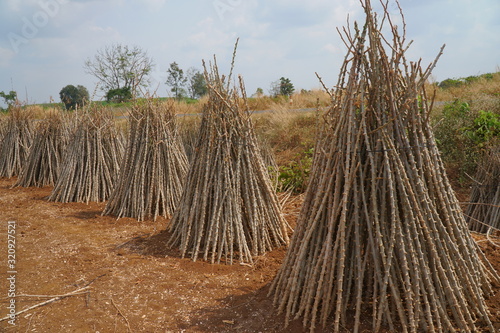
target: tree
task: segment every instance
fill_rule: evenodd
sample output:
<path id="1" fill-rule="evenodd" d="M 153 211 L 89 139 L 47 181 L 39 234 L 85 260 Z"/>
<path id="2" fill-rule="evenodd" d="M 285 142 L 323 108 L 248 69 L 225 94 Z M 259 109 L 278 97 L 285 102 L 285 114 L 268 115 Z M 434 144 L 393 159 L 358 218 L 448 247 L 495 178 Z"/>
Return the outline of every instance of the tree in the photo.
<path id="1" fill-rule="evenodd" d="M 273 82 L 272 82 L 270 86 L 269 92 L 270 96 L 275 97 L 279 96 L 280 94 L 280 81 L 278 80 Z"/>
<path id="2" fill-rule="evenodd" d="M 112 89 L 107 92 L 106 96 L 106 100 L 109 102 L 120 103 L 125 102 L 133 98 L 132 93 L 129 87 L 124 87 L 122 88 Z"/>
<path id="3" fill-rule="evenodd" d="M 68 85 L 61 89 L 59 94 L 62 102 L 64 103 L 67 110 L 75 109 L 76 107 L 80 107 L 84 105 L 86 101 L 89 101 L 89 95 L 88 91 L 84 86 L 80 85 L 76 86 L 72 85 Z"/>
<path id="4" fill-rule="evenodd" d="M 0 97 L 2 97 L 3 98 L 5 103 L 10 107 L 11 105 L 17 101 L 17 92 L 15 91 L 10 91 L 7 95 L 5 92 L 1 91 L 0 93 Z"/>
<path id="5" fill-rule="evenodd" d="M 256 90 L 255 94 L 254 95 L 259 98 L 263 96 L 264 94 L 264 92 L 262 88 L 258 87 Z"/>
<path id="6" fill-rule="evenodd" d="M 295 89 L 289 78 L 281 77 L 280 79 L 271 83 L 271 86 L 269 92 L 271 96 L 276 97 L 280 95 L 290 97 L 293 93 Z"/>
<path id="7" fill-rule="evenodd" d="M 189 94 L 191 98 L 196 99 L 201 97 L 207 93 L 207 87 L 204 75 L 200 71 L 195 68 L 191 67 L 187 72 L 187 87 Z"/>
<path id="8" fill-rule="evenodd" d="M 180 99 L 181 97 L 185 95 L 185 91 L 184 87 L 186 84 L 188 78 L 184 76 L 184 71 L 180 68 L 176 62 L 170 63 L 170 68 L 167 70 L 168 76 L 166 84 L 171 87 L 171 92 L 173 92 L 176 99 Z"/>
<path id="9" fill-rule="evenodd" d="M 100 81 L 102 90 L 108 92 L 114 89 L 128 88 L 131 92 L 133 96 L 137 95 L 138 89 L 149 85 L 149 76 L 154 66 L 153 60 L 149 57 L 145 51 L 136 46 L 130 47 L 126 45 L 116 44 L 105 47 L 97 52 L 93 59 L 87 59 L 84 64 L 84 68 L 87 73 L 93 75 Z"/>
<path id="10" fill-rule="evenodd" d="M 287 96 L 291 96 L 295 90 L 293 84 L 292 84 L 290 79 L 288 78 L 281 77 L 279 81 L 280 83 L 279 89 L 280 93 L 280 95 Z"/>

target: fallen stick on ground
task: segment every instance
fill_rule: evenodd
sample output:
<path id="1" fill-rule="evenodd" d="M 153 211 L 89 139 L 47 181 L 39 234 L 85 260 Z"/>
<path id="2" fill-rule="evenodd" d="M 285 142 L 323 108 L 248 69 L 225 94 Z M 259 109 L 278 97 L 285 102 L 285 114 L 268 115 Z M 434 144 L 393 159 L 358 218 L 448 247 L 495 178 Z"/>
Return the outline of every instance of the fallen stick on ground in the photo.
<path id="1" fill-rule="evenodd" d="M 80 295 L 81 294 L 85 294 L 89 292 L 87 289 L 90 287 L 86 286 L 85 286 L 74 291 L 63 295 L 58 295 L 50 299 L 40 303 L 34 305 L 17 312 L 13 315 L 9 315 L 0 319 L 0 322 L 3 321 L 10 319 L 14 316 L 16 317 L 21 314 L 33 309 L 40 307 L 59 300 L 72 296 Z M 25 295 L 19 295 L 21 296 L 16 296 L 19 297 L 49 297 L 51 296 L 47 296 Z"/>
<path id="2" fill-rule="evenodd" d="M 116 309 L 118 313 L 121 317 L 123 317 L 126 322 L 128 329 L 129 332 L 132 332 L 130 325 L 130 324 L 127 318 L 118 307 L 114 301 L 112 297 L 110 297 L 111 301 L 113 305 Z"/>
<path id="3" fill-rule="evenodd" d="M 82 287 L 66 294 L 60 295 L 47 296 L 43 295 L 39 296 L 33 295 L 19 295 L 16 297 L 54 297 L 50 299 L 40 303 L 34 305 L 17 312 L 13 316 L 16 317 L 21 314 L 31 310 L 48 304 L 68 297 L 83 294 L 89 293 L 89 286 L 95 281 L 106 274 L 102 274 L 89 282 Z M 0 322 L 13 318 L 11 314 L 7 316 L 2 318 L 1 317 Z"/>

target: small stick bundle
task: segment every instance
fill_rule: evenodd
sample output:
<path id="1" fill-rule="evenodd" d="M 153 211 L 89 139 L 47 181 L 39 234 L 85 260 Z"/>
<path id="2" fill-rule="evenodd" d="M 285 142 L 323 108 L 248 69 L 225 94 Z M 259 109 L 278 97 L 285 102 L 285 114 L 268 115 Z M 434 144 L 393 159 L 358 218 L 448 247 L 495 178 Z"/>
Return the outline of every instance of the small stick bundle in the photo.
<path id="1" fill-rule="evenodd" d="M 476 183 L 473 187 L 470 198 L 468 207 L 465 214 L 470 230 L 482 233 L 486 233 L 492 227 L 500 230 L 500 146 L 491 149 L 479 167 L 474 179 Z"/>
<path id="2" fill-rule="evenodd" d="M 20 174 L 28 156 L 30 147 L 33 139 L 33 123 L 32 116 L 29 111 L 16 105 L 15 107 L 11 108 L 4 125 L 3 131 L 2 144 L 0 144 L 0 177 L 5 177 L 10 178 Z"/>
<path id="3" fill-rule="evenodd" d="M 67 135 L 64 134 L 65 129 L 63 117 L 60 113 L 50 113 L 48 117 L 39 123 L 35 131 L 35 137 L 25 164 L 15 186 L 29 187 L 32 186 L 41 187 L 49 185 L 54 185 L 59 173 L 63 155 L 67 142 Z"/>
<path id="4" fill-rule="evenodd" d="M 338 332 L 343 327 L 357 333 L 362 323 L 371 324 L 374 333 L 384 327 L 396 332 L 473 332 L 483 328 L 494 331 L 485 302 L 484 297 L 493 294 L 492 282 L 499 283 L 499 278 L 485 259 L 469 233 L 457 200 L 448 181 L 428 120 L 429 112 L 424 84 L 437 60 L 423 72 L 419 62 L 408 64 L 404 57 L 406 46 L 392 24 L 385 8 L 382 22 L 388 21 L 393 34 L 393 43 L 386 42 L 368 0 L 364 4 L 366 23 L 360 31 L 355 24 L 355 32 L 344 29 L 348 53 L 343 65 L 336 90 L 332 93 L 332 106 L 325 117 L 326 123 L 317 143 L 309 185 L 288 252 L 270 290 L 278 309 L 286 314 L 286 320 L 303 318 L 304 326 L 313 331 L 318 323 L 324 326 L 331 321 L 331 331 Z"/>
<path id="5" fill-rule="evenodd" d="M 83 202 L 87 203 L 91 201 L 100 202 L 107 200 L 112 192 L 119 171 L 123 153 L 123 144 L 115 127 L 113 115 L 102 109 L 95 108 L 84 113 L 81 117 L 77 115 L 74 120 L 76 128 L 70 135 L 69 142 L 61 166 L 61 171 L 48 201 L 65 202 Z"/>
<path id="6" fill-rule="evenodd" d="M 168 228 L 173 233 L 167 245 L 180 248 L 182 257 L 189 253 L 194 262 L 200 256 L 207 261 L 220 263 L 223 256 L 226 263 L 231 264 L 236 256 L 240 262 L 252 262 L 252 257 L 288 243 L 285 224 L 278 201 L 262 159 L 249 114 L 242 110 L 242 104 L 246 104 L 245 96 L 242 103 L 235 89 L 229 89 L 230 75 L 225 86 L 225 78 L 220 76 L 215 62 L 209 75 L 205 67 L 205 75 L 209 90 L 209 99 L 204 108 L 197 146 L 195 150 L 185 189 L 178 207 Z M 244 97 L 244 89 L 241 82 L 241 89 Z"/>
<path id="7" fill-rule="evenodd" d="M 129 118 L 130 127 L 128 146 L 122 169 L 116 186 L 104 210 L 102 215 L 114 215 L 118 217 L 133 217 L 141 221 L 148 217 L 156 218 L 158 216 L 170 217 L 173 213 L 182 193 L 185 177 L 188 171 L 188 163 L 184 148 L 180 142 L 179 136 L 175 120 L 174 103 L 154 105 L 152 101 L 147 101 L 145 105 L 137 105 L 131 110 Z"/>

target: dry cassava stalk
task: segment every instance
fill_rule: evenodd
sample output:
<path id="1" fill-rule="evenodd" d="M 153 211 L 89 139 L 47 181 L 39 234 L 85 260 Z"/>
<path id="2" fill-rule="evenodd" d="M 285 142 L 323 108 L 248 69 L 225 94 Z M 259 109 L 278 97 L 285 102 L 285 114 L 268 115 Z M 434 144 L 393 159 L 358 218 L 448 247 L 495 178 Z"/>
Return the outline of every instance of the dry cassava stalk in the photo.
<path id="1" fill-rule="evenodd" d="M 479 167 L 474 179 L 476 183 L 473 186 L 469 202 L 465 215 L 470 229 L 477 232 L 486 233 L 492 227 L 496 229 L 500 229 L 500 147 L 496 146 L 490 150 Z"/>
<path id="2" fill-rule="evenodd" d="M 392 44 L 381 35 L 382 28 L 368 0 L 363 3 L 367 20 L 362 28 L 344 29 L 343 39 L 349 49 L 336 88 L 332 93 L 332 105 L 325 117 L 325 124 L 317 143 L 309 184 L 293 237 L 282 266 L 271 285 L 270 292 L 278 309 L 286 314 L 286 321 L 302 318 L 304 326 L 313 331 L 318 324 L 336 332 L 343 328 L 358 333 L 361 324 L 371 325 L 374 332 L 384 328 L 399 332 L 471 332 L 483 329 L 494 331 L 484 298 L 493 293 L 492 283 L 499 283 L 499 278 L 484 257 L 470 235 L 458 202 L 449 183 L 427 119 L 430 111 L 424 85 L 437 59 L 425 70 L 421 69 L 420 62 L 408 63 L 404 56 L 406 49 L 404 37 L 399 35 L 385 8 L 381 22 L 388 22 L 393 35 Z"/>
<path id="3" fill-rule="evenodd" d="M 0 177 L 5 177 L 10 178 L 20 174 L 27 158 L 33 137 L 33 118 L 30 111 L 19 106 L 15 106 L 10 109 L 2 131 L 4 136 L 1 139 L 2 143 L 0 145 Z"/>
<path id="4" fill-rule="evenodd" d="M 32 186 L 41 187 L 49 185 L 54 185 L 60 170 L 60 166 L 67 142 L 67 135 L 64 133 L 65 129 L 63 115 L 59 112 L 49 113 L 46 119 L 39 122 L 36 127 L 35 134 L 31 148 L 25 164 L 15 186 L 29 187 Z"/>
<path id="5" fill-rule="evenodd" d="M 61 166 L 61 171 L 48 201 L 65 202 L 83 202 L 87 203 L 91 201 L 100 202 L 107 200 L 112 192 L 118 174 L 123 153 L 123 144 L 121 140 L 121 136 L 116 129 L 113 115 L 106 110 L 94 106 L 81 115 L 76 114 L 73 125 L 75 129 L 71 131 L 66 151 Z"/>
<path id="6" fill-rule="evenodd" d="M 137 105 L 130 111 L 129 120 L 130 125 L 128 146 L 118 182 L 109 200 L 103 213 L 123 217 L 133 217 L 141 221 L 148 217 L 156 218 L 158 216 L 170 217 L 173 213 L 181 195 L 188 168 L 188 163 L 184 148 L 181 144 L 175 120 L 174 103 L 156 104 L 151 101 L 146 101 L 145 105 Z"/>
<path id="7" fill-rule="evenodd" d="M 179 247 L 183 256 L 189 254 L 195 262 L 199 256 L 213 263 L 222 261 L 231 265 L 236 257 L 241 262 L 252 262 L 252 257 L 288 243 L 285 224 L 277 198 L 264 165 L 247 109 L 242 106 L 246 102 L 243 85 L 240 83 L 243 99 L 239 98 L 237 91 L 229 88 L 231 74 L 227 80 L 219 75 L 215 61 L 209 74 L 205 68 L 209 99 L 204 108 L 198 139 L 183 195 L 169 227 L 172 235 L 167 245 Z"/>

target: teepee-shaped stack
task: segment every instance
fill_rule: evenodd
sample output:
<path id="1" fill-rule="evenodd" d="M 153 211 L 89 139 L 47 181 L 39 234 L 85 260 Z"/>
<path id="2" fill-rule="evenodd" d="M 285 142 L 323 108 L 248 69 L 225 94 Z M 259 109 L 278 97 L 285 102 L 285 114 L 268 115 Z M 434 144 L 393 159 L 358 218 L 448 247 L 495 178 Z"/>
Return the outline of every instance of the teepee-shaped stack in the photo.
<path id="1" fill-rule="evenodd" d="M 29 111 L 19 106 L 11 107 L 3 125 L 3 129 L 0 133 L 2 136 L 0 139 L 2 141 L 0 145 L 0 177 L 5 177 L 10 178 L 20 174 L 28 156 L 30 147 L 33 139 L 33 118 Z"/>
<path id="2" fill-rule="evenodd" d="M 97 107 L 86 112 L 82 115 L 77 115 L 73 120 L 75 129 L 70 130 L 69 143 L 65 152 L 60 173 L 53 190 L 48 201 L 65 202 L 101 202 L 108 199 L 113 189 L 120 167 L 123 151 L 121 136 L 116 129 L 113 115 L 105 110 Z"/>
<path id="3" fill-rule="evenodd" d="M 65 129 L 63 116 L 57 111 L 48 115 L 47 118 L 38 123 L 35 132 L 35 136 L 30 151 L 17 182 L 16 186 L 28 187 L 32 186 L 41 187 L 49 185 L 54 185 L 59 174 L 62 158 L 67 142 L 67 135 L 64 134 Z"/>
<path id="4" fill-rule="evenodd" d="M 471 230 L 478 232 L 485 233 L 489 231 L 491 227 L 495 229 L 500 229 L 500 147 L 498 146 L 490 150 L 479 167 L 477 172 L 474 178 L 476 182 L 473 186 L 468 206 L 465 215 Z"/>
<path id="5" fill-rule="evenodd" d="M 332 97 L 332 105 L 326 117 L 326 124 L 317 144 L 308 190 L 287 255 L 271 287 L 275 303 L 288 320 L 302 317 L 304 325 L 313 331 L 318 323 L 325 325 L 330 322 L 335 333 L 349 324 L 348 329 L 357 332 L 362 324 L 369 324 L 375 333 L 384 327 L 397 332 L 427 332 L 476 331 L 480 326 L 494 331 L 483 297 L 492 293 L 491 281 L 498 281 L 498 276 L 482 263 L 476 243 L 471 238 L 458 202 L 448 182 L 428 121 L 429 110 L 424 85 L 435 63 L 423 71 L 418 63 L 408 63 L 404 56 L 406 46 L 387 14 L 379 19 L 389 23 L 393 36 L 392 44 L 383 38 L 377 17 L 372 11 L 370 2 L 365 0 L 366 22 L 362 29 L 344 30 L 348 53 Z"/>
<path id="6" fill-rule="evenodd" d="M 189 254 L 194 261 L 199 257 L 218 263 L 222 260 L 230 264 L 236 258 L 241 262 L 252 262 L 252 257 L 288 243 L 285 225 L 277 198 L 262 159 L 249 114 L 243 107 L 245 103 L 245 95 L 241 100 L 236 90 L 230 89 L 231 74 L 227 80 L 219 74 L 215 63 L 210 73 L 205 72 L 209 93 L 209 99 L 203 110 L 203 115 L 197 144 L 183 195 L 169 227 L 172 235 L 168 245 L 179 247 L 183 256 Z"/>
<path id="7" fill-rule="evenodd" d="M 132 217 L 142 221 L 147 217 L 155 218 L 160 215 L 170 217 L 173 213 L 182 193 L 184 182 L 188 169 L 188 161 L 183 147 L 180 141 L 175 121 L 175 113 L 173 109 L 173 104 L 154 104 L 150 100 L 143 105 L 137 105 L 131 110 L 129 118 L 130 127 L 128 146 L 118 182 L 103 213 L 123 217 Z"/>

